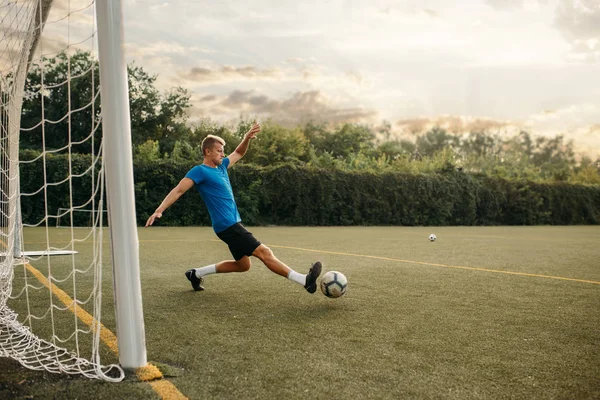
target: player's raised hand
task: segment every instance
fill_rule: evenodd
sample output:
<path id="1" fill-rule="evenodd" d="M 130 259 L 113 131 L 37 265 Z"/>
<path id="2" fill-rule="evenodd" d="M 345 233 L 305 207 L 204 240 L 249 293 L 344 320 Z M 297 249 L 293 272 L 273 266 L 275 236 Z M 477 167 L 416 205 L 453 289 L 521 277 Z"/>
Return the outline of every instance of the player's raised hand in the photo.
<path id="1" fill-rule="evenodd" d="M 261 127 L 259 123 L 255 122 L 254 122 L 252 126 L 246 134 L 250 139 L 252 139 L 256 138 L 257 132 L 258 134 L 261 130 Z"/>

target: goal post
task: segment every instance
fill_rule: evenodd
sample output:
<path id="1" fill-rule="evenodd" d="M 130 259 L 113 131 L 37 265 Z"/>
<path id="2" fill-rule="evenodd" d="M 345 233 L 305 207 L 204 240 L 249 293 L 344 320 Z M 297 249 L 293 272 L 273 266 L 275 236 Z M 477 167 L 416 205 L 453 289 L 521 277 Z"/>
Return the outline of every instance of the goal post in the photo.
<path id="1" fill-rule="evenodd" d="M 139 244 L 137 232 L 134 187 L 127 68 L 123 48 L 122 0 L 96 2 L 96 13 L 98 24 L 98 45 L 100 65 L 101 97 L 107 100 L 102 102 L 104 159 L 105 163 L 110 231 L 114 277 L 116 312 L 120 364 L 127 369 L 138 368 L 146 365 L 145 337 L 142 305 L 139 263 Z"/>
<path id="2" fill-rule="evenodd" d="M 123 370 L 133 370 L 147 365 L 140 277 L 139 252 L 135 205 L 127 72 L 123 46 L 122 0 L 71 0 L 67 2 L 48 0 L 0 0 L 0 357 L 11 357 L 30 369 L 75 374 L 114 382 L 124 379 Z M 107 330 L 101 323 L 103 269 L 111 267 L 117 339 L 101 348 L 100 340 Z M 76 211 L 91 212 L 91 225 L 86 231 L 76 230 L 73 216 Z M 110 251 L 103 251 L 104 212 L 109 215 Z M 58 229 L 52 224 L 67 212 L 70 229 Z M 119 359 L 119 365 L 102 365 L 100 353 Z M 102 261 L 109 253 L 111 262 Z"/>

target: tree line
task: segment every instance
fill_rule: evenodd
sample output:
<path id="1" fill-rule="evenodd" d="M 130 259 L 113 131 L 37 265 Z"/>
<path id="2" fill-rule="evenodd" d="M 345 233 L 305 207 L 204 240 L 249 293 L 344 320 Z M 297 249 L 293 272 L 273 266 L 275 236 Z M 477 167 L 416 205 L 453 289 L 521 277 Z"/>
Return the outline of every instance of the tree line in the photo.
<path id="1" fill-rule="evenodd" d="M 379 126 L 346 123 L 338 125 L 310 122 L 291 127 L 269 120 L 261 122 L 264 130 L 241 162 L 258 166 L 277 165 L 301 166 L 349 171 L 395 172 L 421 174 L 455 170 L 512 180 L 526 180 L 536 182 L 562 182 L 600 185 L 600 160 L 575 156 L 574 143 L 559 135 L 553 138 L 535 137 L 525 130 L 510 138 L 484 131 L 473 131 L 466 134 L 455 134 L 439 127 L 434 127 L 411 140 L 394 138 L 390 123 L 384 122 Z M 78 52 L 69 56 L 64 52 L 29 67 L 21 118 L 20 148 L 30 153 L 52 150 L 84 154 L 99 153 L 101 140 L 101 114 L 98 63 L 88 52 Z M 131 121 L 131 137 L 136 165 L 164 160 L 201 162 L 200 142 L 209 134 L 223 136 L 231 152 L 253 121 L 243 118 L 234 125 L 222 124 L 207 118 L 191 124 L 187 113 L 191 106 L 189 90 L 181 87 L 174 87 L 162 92 L 156 86 L 157 76 L 150 74 L 133 62 L 128 67 Z"/>

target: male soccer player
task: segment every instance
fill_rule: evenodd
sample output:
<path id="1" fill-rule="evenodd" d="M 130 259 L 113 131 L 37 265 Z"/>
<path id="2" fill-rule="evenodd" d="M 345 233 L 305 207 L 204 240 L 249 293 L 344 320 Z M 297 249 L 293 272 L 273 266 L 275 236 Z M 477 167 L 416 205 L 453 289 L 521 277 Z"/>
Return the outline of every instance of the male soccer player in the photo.
<path id="1" fill-rule="evenodd" d="M 209 135 L 202 141 L 203 163 L 192 168 L 180 182 L 166 197 L 147 221 L 146 227 L 152 225 L 157 218 L 161 218 L 163 212 L 192 187 L 196 188 L 200 194 L 209 212 L 213 228 L 218 237 L 227 244 L 234 259 L 223 261 L 200 268 L 190 269 L 184 273 L 195 291 L 203 290 L 204 276 L 216 273 L 243 272 L 248 271 L 251 266 L 250 256 L 254 256 L 261 260 L 271 271 L 301 285 L 310 293 L 315 293 L 317 279 L 321 272 L 322 266 L 319 261 L 315 262 L 306 275 L 298 273 L 276 258 L 270 248 L 261 243 L 242 225 L 227 171 L 245 155 L 251 141 L 261 130 L 259 123 L 254 123 L 235 150 L 228 157 L 224 156 L 225 141 L 217 136 Z"/>

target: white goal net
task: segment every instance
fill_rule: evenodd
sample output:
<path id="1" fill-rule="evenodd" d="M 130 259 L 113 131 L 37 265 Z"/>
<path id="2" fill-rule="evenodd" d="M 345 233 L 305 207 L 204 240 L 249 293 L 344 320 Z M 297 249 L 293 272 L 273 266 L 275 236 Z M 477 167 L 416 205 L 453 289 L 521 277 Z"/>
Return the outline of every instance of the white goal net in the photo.
<path id="1" fill-rule="evenodd" d="M 0 357 L 11 357 L 27 368 L 76 374 L 118 382 L 124 378 L 123 368 L 118 364 L 117 339 L 101 322 L 102 306 L 113 307 L 112 301 L 103 300 L 103 291 L 112 295 L 110 249 L 106 247 L 110 237 L 106 231 L 105 180 L 102 128 L 96 6 L 93 0 L 0 0 Z M 114 314 L 106 316 L 112 327 L 116 324 Z"/>

